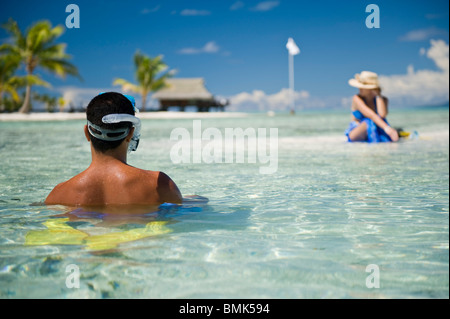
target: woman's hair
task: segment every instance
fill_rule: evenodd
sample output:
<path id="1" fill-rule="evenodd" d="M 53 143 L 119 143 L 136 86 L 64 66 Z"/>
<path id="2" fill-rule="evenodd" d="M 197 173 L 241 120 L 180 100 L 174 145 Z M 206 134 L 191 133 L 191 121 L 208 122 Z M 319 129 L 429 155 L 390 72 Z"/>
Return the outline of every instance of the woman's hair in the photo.
<path id="1" fill-rule="evenodd" d="M 122 94 L 114 92 L 106 92 L 108 93 L 103 93 L 93 98 L 88 105 L 86 110 L 87 120 L 93 124 L 105 129 L 109 129 L 132 128 L 132 122 L 124 122 L 108 124 L 103 123 L 102 119 L 105 115 L 114 114 L 126 114 L 135 115 L 134 107 L 130 101 Z M 109 150 L 117 148 L 122 143 L 125 138 L 117 141 L 107 141 L 101 140 L 93 136 L 89 133 L 94 149 L 103 153 Z M 92 126 L 91 129 L 95 130 Z"/>

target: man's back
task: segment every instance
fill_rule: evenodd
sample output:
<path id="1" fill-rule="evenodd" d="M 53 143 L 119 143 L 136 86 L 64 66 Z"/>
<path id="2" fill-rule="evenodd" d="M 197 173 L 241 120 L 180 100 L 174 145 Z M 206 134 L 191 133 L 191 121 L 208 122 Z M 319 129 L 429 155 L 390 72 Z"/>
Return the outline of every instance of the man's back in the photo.
<path id="1" fill-rule="evenodd" d="M 70 206 L 116 205 L 144 204 L 158 204 L 166 202 L 177 203 L 181 202 L 181 195 L 175 183 L 164 173 L 144 170 L 133 167 L 118 161 L 112 161 L 98 165 L 93 164 L 85 171 L 67 181 L 60 184 L 50 193 L 45 202 L 47 204 L 60 204 Z"/>

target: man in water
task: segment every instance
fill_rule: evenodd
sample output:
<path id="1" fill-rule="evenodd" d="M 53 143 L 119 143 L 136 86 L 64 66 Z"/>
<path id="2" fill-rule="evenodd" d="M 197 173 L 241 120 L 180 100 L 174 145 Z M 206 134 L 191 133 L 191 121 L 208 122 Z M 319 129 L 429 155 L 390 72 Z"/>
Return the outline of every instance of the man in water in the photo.
<path id="1" fill-rule="evenodd" d="M 87 141 L 91 143 L 92 163 L 86 170 L 67 181 L 57 185 L 47 197 L 45 203 L 50 205 L 55 204 L 70 206 L 138 205 L 150 205 L 166 203 L 181 203 L 182 196 L 176 184 L 165 173 L 138 169 L 127 164 L 127 150 L 136 150 L 139 140 L 140 120 L 135 115 L 134 99 L 115 92 L 101 94 L 93 98 L 86 109 L 87 121 L 84 130 Z"/>

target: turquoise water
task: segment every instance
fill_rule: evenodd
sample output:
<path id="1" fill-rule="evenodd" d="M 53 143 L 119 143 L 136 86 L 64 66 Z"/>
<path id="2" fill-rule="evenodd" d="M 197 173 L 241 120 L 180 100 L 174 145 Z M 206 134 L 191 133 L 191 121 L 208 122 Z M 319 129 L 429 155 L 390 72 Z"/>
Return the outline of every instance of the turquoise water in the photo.
<path id="1" fill-rule="evenodd" d="M 0 122 L 0 298 L 449 298 L 449 113 L 448 108 L 393 110 L 388 120 L 395 126 L 418 131 L 421 137 L 394 144 L 348 144 L 343 136 L 349 120 L 348 112 L 333 111 L 300 113 L 294 116 L 284 115 L 247 114 L 241 117 L 201 118 L 202 129 L 213 127 L 224 133 L 226 128 L 278 128 L 278 166 L 275 174 L 260 174 L 263 163 L 171 163 L 170 152 L 176 142 L 169 139 L 173 128 L 193 129 L 193 119 L 143 119 L 142 139 L 138 151 L 129 156 L 129 164 L 143 168 L 163 171 L 173 178 L 184 195 L 200 195 L 209 198 L 208 204 L 194 204 L 133 217 L 122 217 L 73 212 L 62 206 L 48 207 L 40 204 L 55 185 L 84 170 L 90 164 L 90 150 L 82 131 L 83 121 L 47 122 Z M 94 238 L 107 237 L 109 246 L 89 246 L 86 241 L 73 239 L 81 233 Z M 366 270 L 367 265 L 377 265 L 379 288 L 369 288 L 365 281 L 375 273 Z M 70 264 L 79 269 L 79 288 L 67 286 Z M 55 238 L 58 232 L 71 238 L 70 244 L 44 243 L 49 238 Z M 224 138 L 223 145 L 233 143 Z"/>

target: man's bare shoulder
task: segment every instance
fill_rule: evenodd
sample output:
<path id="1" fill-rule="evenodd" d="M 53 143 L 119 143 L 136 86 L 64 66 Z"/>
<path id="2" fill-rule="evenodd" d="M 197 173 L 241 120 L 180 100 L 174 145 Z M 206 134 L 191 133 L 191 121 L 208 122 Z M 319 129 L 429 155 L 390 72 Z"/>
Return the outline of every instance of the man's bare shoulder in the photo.
<path id="1" fill-rule="evenodd" d="M 157 189 L 162 202 L 179 203 L 183 202 L 182 201 L 182 196 L 180 191 L 178 187 L 174 181 L 166 174 L 163 172 L 156 172 L 158 176 L 158 181 L 157 185 L 158 185 Z"/>
<path id="2" fill-rule="evenodd" d="M 146 170 L 134 167 L 131 167 L 130 175 L 134 175 L 140 177 L 146 177 L 152 180 L 152 179 L 159 182 L 163 183 L 167 183 L 172 180 L 171 179 L 168 175 L 163 172 L 159 171 Z"/>
<path id="3" fill-rule="evenodd" d="M 120 173 L 119 174 L 119 175 L 123 173 L 124 175 L 124 179 L 128 181 L 128 182 L 140 184 L 143 186 L 152 186 L 152 184 L 155 188 L 157 183 L 159 172 L 155 171 L 147 170 L 134 167 L 130 166 Z"/>
<path id="4" fill-rule="evenodd" d="M 82 185 L 84 180 L 83 176 L 84 176 L 83 172 L 73 177 L 66 181 L 60 183 L 56 185 L 47 197 L 45 203 L 50 205 L 53 204 L 63 204 L 70 201 L 70 199 L 73 195 L 74 190 L 84 187 Z"/>
<path id="5" fill-rule="evenodd" d="M 51 192 L 49 194 L 45 200 L 45 204 L 51 205 L 54 204 L 63 204 L 65 201 L 65 199 L 68 195 L 68 191 L 71 190 L 67 187 L 67 183 L 70 181 L 65 181 L 55 186 Z"/>
<path id="6" fill-rule="evenodd" d="M 148 170 L 138 169 L 139 170 L 139 174 L 141 178 L 144 177 L 144 180 L 140 180 L 142 181 L 146 180 L 148 182 L 155 185 L 156 188 L 165 191 L 171 191 L 177 188 L 175 182 L 165 173 L 161 171 L 152 171 Z"/>
<path id="7" fill-rule="evenodd" d="M 162 203 L 164 202 L 181 203 L 182 199 L 182 195 L 174 181 L 166 174 L 160 171 L 154 171 L 137 168 L 130 166 L 129 169 L 129 174 L 131 187 L 137 195 L 142 192 L 143 196 L 148 198 L 156 196 L 157 200 Z"/>

